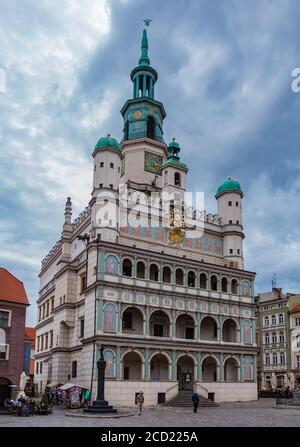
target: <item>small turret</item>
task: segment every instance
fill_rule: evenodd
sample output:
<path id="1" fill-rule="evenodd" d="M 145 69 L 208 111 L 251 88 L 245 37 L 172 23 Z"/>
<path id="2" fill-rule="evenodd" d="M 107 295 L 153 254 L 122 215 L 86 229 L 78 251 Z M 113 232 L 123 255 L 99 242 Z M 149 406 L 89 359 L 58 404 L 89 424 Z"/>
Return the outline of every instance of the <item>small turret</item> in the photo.
<path id="1" fill-rule="evenodd" d="M 66 201 L 65 207 L 65 211 L 64 216 L 65 218 L 63 226 L 62 237 L 62 255 L 60 261 L 61 262 L 69 262 L 71 259 L 71 239 L 73 230 L 73 226 L 71 221 L 72 219 L 72 202 L 70 197 L 68 197 Z"/>
<path id="2" fill-rule="evenodd" d="M 181 196 L 183 198 L 186 187 L 186 175 L 188 171 L 187 165 L 180 161 L 180 155 L 179 157 L 180 148 L 179 144 L 175 141 L 174 137 L 172 141 L 169 145 L 167 150 L 168 154 L 167 158 L 164 162 L 161 167 L 162 179 L 162 185 L 163 191 L 170 194 L 179 193 Z"/>
<path id="3" fill-rule="evenodd" d="M 121 179 L 122 160 L 122 154 L 117 140 L 109 134 L 105 137 L 101 137 L 96 145 L 93 153 L 94 163 L 94 170 L 93 185 L 92 200 L 91 204 L 92 208 L 91 216 L 92 222 L 92 228 L 91 235 L 92 239 L 96 238 L 100 236 L 102 240 L 116 242 L 116 237 L 119 235 L 117 206 L 118 204 L 120 179 Z"/>
<path id="4" fill-rule="evenodd" d="M 243 193 L 239 182 L 228 177 L 219 187 L 215 196 L 217 200 L 217 213 L 222 217 L 223 231 L 223 254 L 230 262 L 230 266 L 238 266 L 239 268 L 243 268 L 243 246 L 242 242 L 244 237 L 242 223 L 242 203 Z"/>

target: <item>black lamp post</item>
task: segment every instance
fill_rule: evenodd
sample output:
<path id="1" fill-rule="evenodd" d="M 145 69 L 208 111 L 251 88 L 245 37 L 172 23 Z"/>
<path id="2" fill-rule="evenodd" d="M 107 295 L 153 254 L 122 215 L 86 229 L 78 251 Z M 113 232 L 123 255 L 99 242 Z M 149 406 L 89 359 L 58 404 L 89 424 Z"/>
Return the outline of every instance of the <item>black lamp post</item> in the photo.
<path id="1" fill-rule="evenodd" d="M 84 409 L 84 412 L 89 413 L 115 413 L 118 411 L 112 407 L 114 406 L 109 406 L 107 401 L 105 400 L 104 396 L 105 374 L 106 362 L 104 359 L 104 347 L 102 344 L 100 350 L 100 357 L 98 361 L 97 360 L 98 377 L 97 381 L 98 385 L 97 394 L 97 399 L 93 403 L 93 404 Z"/>

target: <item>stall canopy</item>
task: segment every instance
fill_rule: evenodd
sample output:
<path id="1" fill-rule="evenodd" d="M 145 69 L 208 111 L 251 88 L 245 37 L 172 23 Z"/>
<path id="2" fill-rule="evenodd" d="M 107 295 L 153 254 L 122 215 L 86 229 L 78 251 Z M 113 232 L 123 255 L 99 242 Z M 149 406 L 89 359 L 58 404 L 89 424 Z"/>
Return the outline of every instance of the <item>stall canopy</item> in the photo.
<path id="1" fill-rule="evenodd" d="M 68 383 L 64 385 L 59 387 L 60 390 L 64 390 L 65 391 L 70 389 L 74 387 L 82 388 L 83 389 L 87 389 L 87 388 L 81 385 L 72 383 Z"/>
<path id="2" fill-rule="evenodd" d="M 52 382 L 48 384 L 45 386 L 49 388 L 55 387 L 58 387 L 62 385 L 62 383 Z"/>

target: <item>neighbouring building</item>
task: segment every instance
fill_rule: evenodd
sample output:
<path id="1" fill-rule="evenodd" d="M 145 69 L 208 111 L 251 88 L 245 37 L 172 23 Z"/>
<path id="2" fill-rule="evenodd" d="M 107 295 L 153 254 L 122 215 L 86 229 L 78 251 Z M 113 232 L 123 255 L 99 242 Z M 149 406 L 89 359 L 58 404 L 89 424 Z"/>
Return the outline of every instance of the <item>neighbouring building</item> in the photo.
<path id="1" fill-rule="evenodd" d="M 29 303 L 23 283 L 8 271 L 4 268 L 0 268 L 0 406 L 5 399 L 11 397 L 13 386 L 18 387 L 20 382 L 20 377 L 24 367 L 24 337 L 25 329 L 26 309 Z"/>
<path id="2" fill-rule="evenodd" d="M 300 356 L 300 331 L 297 325 L 300 321 L 297 318 L 297 313 L 300 309 L 300 297 L 289 293 L 284 294 L 281 288 L 273 288 L 271 292 L 259 294 L 256 298 L 258 309 L 257 329 L 258 343 L 260 350 L 260 356 L 258 362 L 258 377 L 261 390 L 274 389 L 289 386 L 294 388 L 295 383 L 299 378 L 299 369 L 297 377 L 297 357 Z"/>
<path id="3" fill-rule="evenodd" d="M 291 379 L 292 383 L 298 390 L 300 387 L 300 295 L 294 295 L 289 298 L 289 323 L 290 335 L 291 357 Z"/>
<path id="4" fill-rule="evenodd" d="M 31 327 L 25 327 L 25 333 L 24 354 L 24 371 L 27 376 L 29 376 L 32 383 L 34 382 L 34 375 L 35 367 L 34 363 L 35 361 L 34 359 L 35 351 L 36 329 Z"/>
<path id="5" fill-rule="evenodd" d="M 158 393 L 165 393 L 167 401 L 181 390 L 196 388 L 200 394 L 215 393 L 215 401 L 232 401 L 253 400 L 257 398 L 256 361 L 257 357 L 256 330 L 256 309 L 253 290 L 255 274 L 244 269 L 242 208 L 243 194 L 239 182 L 228 177 L 216 191 L 217 214 L 191 208 L 184 201 L 188 168 L 180 159 L 180 144 L 173 139 L 167 146 L 163 137 L 163 124 L 166 114 L 163 104 L 155 99 L 156 70 L 149 65 L 147 33 L 144 29 L 139 65 L 131 71 L 133 94 L 121 110 L 124 122 L 124 134 L 120 144 L 109 135 L 100 138 L 93 151 L 93 188 L 89 204 L 77 218 L 72 220 L 72 200 L 67 198 L 63 228 L 60 239 L 42 262 L 40 274 L 40 288 L 38 301 L 35 379 L 41 392 L 47 383 L 75 382 L 91 389 L 94 398 L 96 391 L 96 364 L 101 343 L 105 346 L 106 372 L 106 397 L 112 405 L 134 404 L 135 391 L 144 390 L 146 404 L 157 404 Z M 172 198 L 166 208 L 164 197 L 169 194 Z M 200 235 L 194 238 L 195 227 L 200 228 Z M 120 212 L 110 213 L 119 207 Z M 125 206 L 123 192 L 127 199 Z"/>

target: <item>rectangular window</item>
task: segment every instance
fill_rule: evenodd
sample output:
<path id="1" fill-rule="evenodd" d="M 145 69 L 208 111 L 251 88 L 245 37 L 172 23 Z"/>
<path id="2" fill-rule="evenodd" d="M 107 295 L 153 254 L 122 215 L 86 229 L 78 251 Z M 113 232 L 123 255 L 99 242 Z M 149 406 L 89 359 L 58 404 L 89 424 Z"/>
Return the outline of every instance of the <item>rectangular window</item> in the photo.
<path id="1" fill-rule="evenodd" d="M 114 168 L 114 163 L 110 163 L 110 168 L 114 169 L 112 168 Z"/>
<path id="2" fill-rule="evenodd" d="M 100 162 L 100 167 L 104 167 L 104 162 Z"/>
<path id="3" fill-rule="evenodd" d="M 186 339 L 194 339 L 194 329 L 191 327 L 186 327 Z"/>
<path id="4" fill-rule="evenodd" d="M 50 333 L 50 339 L 49 348 L 52 348 L 53 346 L 53 330 L 51 330 Z"/>
<path id="5" fill-rule="evenodd" d="M 10 312 L 6 311 L 0 311 L 0 327 L 4 328 L 9 326 L 9 320 Z"/>
<path id="6" fill-rule="evenodd" d="M 297 361 L 297 368 L 300 368 L 300 356 L 299 355 L 296 357 Z"/>
<path id="7" fill-rule="evenodd" d="M 113 184 L 108 185 L 110 186 L 110 189 L 113 189 Z"/>
<path id="8" fill-rule="evenodd" d="M 102 182 L 101 184 L 100 182 L 99 187 L 102 188 L 103 186 Z"/>
<path id="9" fill-rule="evenodd" d="M 159 337 L 163 337 L 163 325 L 159 324 L 154 324 L 154 336 Z"/>
<path id="10" fill-rule="evenodd" d="M 232 220 L 229 220 L 229 224 L 232 224 Z"/>
<path id="11" fill-rule="evenodd" d="M 82 277 L 81 275 L 80 291 L 80 293 L 83 293 L 86 287 L 86 275 L 83 275 Z"/>
<path id="12" fill-rule="evenodd" d="M 55 298 L 51 299 L 51 312 L 53 312 L 54 308 L 54 299 Z"/>
<path id="13" fill-rule="evenodd" d="M 239 225 L 239 220 L 238 221 L 237 219 L 236 224 Z"/>
<path id="14" fill-rule="evenodd" d="M 232 206 L 232 201 L 228 201 L 228 206 Z"/>
<path id="15" fill-rule="evenodd" d="M 47 301 L 46 308 L 46 317 L 50 316 L 49 315 L 49 301 Z"/>
<path id="16" fill-rule="evenodd" d="M 230 254 L 233 254 L 233 249 L 230 249 Z"/>
<path id="17" fill-rule="evenodd" d="M 300 317 L 296 317 L 298 318 L 295 318 L 295 326 L 300 326 Z"/>
<path id="18" fill-rule="evenodd" d="M 129 380 L 129 368 L 130 367 L 126 366 L 124 368 L 124 380 Z"/>
<path id="19" fill-rule="evenodd" d="M 36 374 L 40 373 L 39 372 L 39 364 L 37 361 L 36 366 Z"/>
<path id="20" fill-rule="evenodd" d="M 80 337 L 84 337 L 84 318 L 83 318 L 81 319 L 80 320 Z"/>
<path id="21" fill-rule="evenodd" d="M 40 375 L 42 372 L 42 362 L 40 362 Z"/>
<path id="22" fill-rule="evenodd" d="M 45 349 L 48 349 L 48 334 L 46 334 L 45 337 Z"/>
<path id="23" fill-rule="evenodd" d="M 41 311 L 42 311 L 41 307 L 39 307 L 39 316 L 38 321 L 41 321 L 41 315 L 42 315 Z"/>
<path id="24" fill-rule="evenodd" d="M 0 360 L 8 360 L 8 345 L 1 345 L 0 343 Z"/>
<path id="25" fill-rule="evenodd" d="M 123 317 L 123 329 L 132 329 L 132 313 L 128 312 L 124 312 Z"/>
<path id="26" fill-rule="evenodd" d="M 77 361 L 72 361 L 72 378 L 76 378 L 77 376 Z"/>
<path id="27" fill-rule="evenodd" d="M 297 336 L 296 338 L 296 342 L 298 349 L 300 346 L 300 336 Z"/>
<path id="28" fill-rule="evenodd" d="M 237 249 L 237 254 L 240 254 L 240 249 Z"/>
<path id="29" fill-rule="evenodd" d="M 239 202 L 236 202 L 236 206 L 238 207 L 239 206 Z"/>

